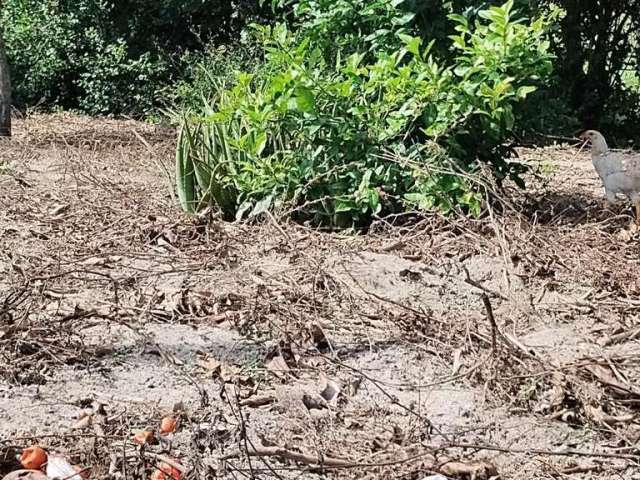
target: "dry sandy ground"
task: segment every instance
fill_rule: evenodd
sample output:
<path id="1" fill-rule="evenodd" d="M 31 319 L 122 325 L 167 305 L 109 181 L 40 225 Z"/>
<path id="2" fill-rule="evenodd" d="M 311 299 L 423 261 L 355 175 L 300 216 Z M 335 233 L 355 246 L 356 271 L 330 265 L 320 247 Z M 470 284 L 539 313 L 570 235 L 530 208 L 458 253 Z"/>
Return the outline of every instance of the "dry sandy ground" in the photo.
<path id="1" fill-rule="evenodd" d="M 381 478 L 423 479 L 438 473 L 451 478 L 553 479 L 640 479 L 640 297 L 640 244 L 630 227 L 630 211 L 604 212 L 597 180 L 587 158 L 559 148 L 524 151 L 522 156 L 539 170 L 527 194 L 514 191 L 504 211 L 478 221 L 435 216 L 378 221 L 367 234 L 325 234 L 274 220 L 255 225 L 231 225 L 209 218 L 189 218 L 178 212 L 163 169 L 172 170 L 173 131 L 134 122 L 100 121 L 71 116 L 36 116 L 17 122 L 15 138 L 0 142 L 0 446 L 10 457 L 14 450 L 36 442 L 91 469 L 92 478 L 148 478 L 161 454 L 185 466 L 186 478 Z M 135 429 L 156 427 L 161 417 L 176 407 L 180 420 L 178 431 L 156 445 L 141 448 L 130 441 Z M 92 424 L 77 419 L 92 407 Z"/>

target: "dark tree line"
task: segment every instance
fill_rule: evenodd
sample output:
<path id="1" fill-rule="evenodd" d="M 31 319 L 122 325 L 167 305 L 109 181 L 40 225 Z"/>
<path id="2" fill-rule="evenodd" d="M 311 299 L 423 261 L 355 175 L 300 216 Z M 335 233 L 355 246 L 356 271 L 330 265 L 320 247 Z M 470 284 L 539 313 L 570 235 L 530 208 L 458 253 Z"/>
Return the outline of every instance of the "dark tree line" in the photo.
<path id="1" fill-rule="evenodd" d="M 611 118 L 614 109 L 627 115 L 637 115 L 638 96 L 625 87 L 622 76 L 626 72 L 639 74 L 638 56 L 640 49 L 638 44 L 640 28 L 640 0 L 615 1 L 595 0 L 564 0 L 558 3 L 567 11 L 556 33 L 552 38 L 552 46 L 557 57 L 556 68 L 561 89 L 567 96 L 569 104 L 583 124 L 597 128 L 616 119 Z M 540 2 L 539 8 L 548 8 L 550 2 L 546 0 Z"/>
<path id="2" fill-rule="evenodd" d="M 5 26 L 4 39 L 14 81 L 14 103 L 19 108 L 37 105 L 42 108 L 55 106 L 95 114 L 124 114 L 142 116 L 150 114 L 161 104 L 162 90 L 168 88 L 188 70 L 193 58 L 185 54 L 204 52 L 212 46 L 234 43 L 248 23 L 259 20 L 270 11 L 260 6 L 257 0 L 110 0 L 4 0 L 0 9 L 0 23 Z"/>
<path id="3" fill-rule="evenodd" d="M 0 136 L 11 136 L 11 85 L 9 67 L 7 59 L 1 25 L 0 28 Z"/>

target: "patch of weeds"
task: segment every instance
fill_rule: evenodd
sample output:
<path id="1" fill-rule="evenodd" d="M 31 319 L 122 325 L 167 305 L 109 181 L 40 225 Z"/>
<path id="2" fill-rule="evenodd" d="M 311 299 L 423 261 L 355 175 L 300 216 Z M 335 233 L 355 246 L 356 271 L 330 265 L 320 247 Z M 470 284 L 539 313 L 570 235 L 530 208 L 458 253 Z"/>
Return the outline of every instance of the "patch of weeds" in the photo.
<path id="1" fill-rule="evenodd" d="M 14 164 L 8 163 L 0 163 L 0 175 L 11 176 L 15 176 L 16 174 L 16 169 Z"/>

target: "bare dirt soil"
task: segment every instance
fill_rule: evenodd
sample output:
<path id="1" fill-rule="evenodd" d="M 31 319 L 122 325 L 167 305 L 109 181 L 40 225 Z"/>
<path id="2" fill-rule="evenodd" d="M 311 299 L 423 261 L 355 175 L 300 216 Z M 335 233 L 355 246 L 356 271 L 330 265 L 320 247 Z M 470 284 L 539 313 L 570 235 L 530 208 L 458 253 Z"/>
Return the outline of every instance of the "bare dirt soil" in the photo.
<path id="1" fill-rule="evenodd" d="M 446 478 L 559 479 L 640 479 L 640 247 L 629 210 L 604 211 L 598 181 L 585 152 L 574 158 L 574 149 L 554 148 L 521 151 L 524 160 L 535 166 L 528 191 L 506 194 L 503 207 L 480 220 L 432 215 L 378 220 L 366 234 L 323 233 L 273 217 L 252 225 L 223 223 L 211 215 L 194 218 L 181 214 L 169 189 L 175 133 L 171 130 L 130 121 L 106 121 L 66 115 L 36 115 L 17 122 L 15 137 L 0 142 L 0 437 L 0 474 L 12 469 L 12 455 L 35 442 L 89 469 L 92 478 L 147 478 L 160 461 L 170 458 L 183 469 L 183 478 L 312 478 L 423 479 L 440 473 Z M 179 419 L 178 431 L 142 448 L 131 441 L 136 429 L 157 428 L 161 418 L 174 410 Z"/>

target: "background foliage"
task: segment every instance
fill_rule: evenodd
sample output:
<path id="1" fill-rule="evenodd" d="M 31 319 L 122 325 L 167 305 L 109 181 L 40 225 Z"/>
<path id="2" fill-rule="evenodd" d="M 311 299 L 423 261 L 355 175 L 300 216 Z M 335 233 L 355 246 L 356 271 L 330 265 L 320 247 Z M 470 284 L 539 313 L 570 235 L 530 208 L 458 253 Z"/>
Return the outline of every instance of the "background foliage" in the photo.
<path id="1" fill-rule="evenodd" d="M 135 0 L 6 0 L 2 6 L 1 16 L 9 58 L 13 71 L 14 101 L 19 108 L 37 105 L 43 108 L 59 107 L 77 109 L 91 113 L 148 115 L 173 102 L 195 105 L 203 93 L 210 94 L 217 81 L 214 77 L 229 74 L 228 62 L 233 67 L 261 61 L 261 53 L 246 43 L 241 34 L 251 22 L 288 21 L 292 28 L 305 28 L 329 35 L 357 19 L 344 1 L 340 15 L 332 14 L 333 27 L 327 29 L 321 11 L 325 1 L 281 2 L 260 6 L 257 0 Z M 552 14 L 558 21 L 549 33 L 555 76 L 548 89 L 540 89 L 516 109 L 530 112 L 516 129 L 519 136 L 534 132 L 568 135 L 580 127 L 600 128 L 619 143 L 639 136 L 636 126 L 640 120 L 640 97 L 639 62 L 640 0 L 605 2 L 598 0 L 515 0 L 514 8 L 530 18 Z M 446 15 L 456 12 L 473 21 L 481 10 L 500 4 L 499 0 L 407 0 L 401 3 L 403 11 L 413 15 L 412 24 L 426 43 L 433 41 L 433 53 L 450 61 L 456 53 L 449 48 L 448 37 L 455 32 Z M 352 34 L 341 36 L 343 42 L 356 49 L 372 31 L 372 24 L 353 24 Z M 390 29 L 391 10 L 378 13 L 378 41 L 383 42 Z"/>
<path id="2" fill-rule="evenodd" d="M 566 0 L 555 2 L 551 0 L 537 0 L 532 7 L 537 12 L 562 7 L 560 21 L 550 37 L 556 58 L 557 76 L 553 86 L 555 96 L 566 100 L 568 108 L 579 120 L 580 125 L 587 128 L 598 128 L 604 130 L 609 137 L 620 142 L 629 139 L 640 140 L 637 126 L 640 119 L 640 91 L 638 87 L 640 50 L 639 36 L 640 28 L 640 0 L 628 0 L 620 2 L 604 2 L 597 0 Z"/>
<path id="3" fill-rule="evenodd" d="M 183 1 L 169 0 L 139 0 L 134 2 L 119 0 L 8 0 L 3 2 L 1 16 L 9 59 L 14 79 L 14 99 L 18 107 L 35 106 L 77 109 L 93 114 L 122 113 L 139 115 L 149 114 L 162 100 L 157 93 L 182 75 L 192 57 L 184 57 L 185 52 L 201 52 L 210 44 L 224 44 L 235 40 L 248 20 L 255 18 L 261 11 L 255 2 L 247 0 L 214 2 L 198 0 Z"/>

